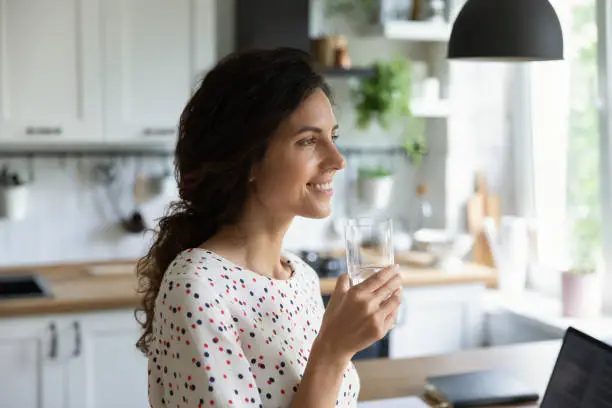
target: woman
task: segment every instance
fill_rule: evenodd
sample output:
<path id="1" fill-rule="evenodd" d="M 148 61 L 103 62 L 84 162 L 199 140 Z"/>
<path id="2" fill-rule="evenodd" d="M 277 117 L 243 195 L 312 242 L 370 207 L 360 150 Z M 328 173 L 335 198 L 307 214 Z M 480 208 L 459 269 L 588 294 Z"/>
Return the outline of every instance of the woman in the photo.
<path id="1" fill-rule="evenodd" d="M 325 311 L 316 273 L 297 257 L 281 250 L 283 237 L 294 217 L 324 218 L 330 214 L 333 176 L 346 165 L 335 144 L 339 132 L 329 99 L 330 89 L 312 68 L 305 53 L 291 49 L 263 50 L 230 55 L 209 72 L 181 114 L 175 161 L 180 197 L 161 220 L 155 242 L 138 264 L 146 319 L 138 346 L 149 357 L 149 396 L 151 407 L 249 406 L 262 407 L 355 407 L 359 391 L 359 379 L 350 361 L 353 355 L 384 336 L 394 323 L 400 299 L 401 282 L 394 266 L 352 288 L 346 275 L 340 278 Z"/>

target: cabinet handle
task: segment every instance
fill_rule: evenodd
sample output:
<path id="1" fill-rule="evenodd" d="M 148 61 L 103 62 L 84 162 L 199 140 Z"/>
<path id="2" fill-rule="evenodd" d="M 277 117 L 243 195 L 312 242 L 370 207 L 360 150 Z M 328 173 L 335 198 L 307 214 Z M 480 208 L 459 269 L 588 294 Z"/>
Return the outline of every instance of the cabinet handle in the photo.
<path id="1" fill-rule="evenodd" d="M 49 328 L 51 333 L 51 339 L 49 357 L 51 359 L 55 359 L 57 358 L 58 346 L 58 342 L 57 329 L 55 323 L 51 323 Z"/>
<path id="2" fill-rule="evenodd" d="M 146 128 L 143 130 L 143 134 L 147 136 L 161 136 L 172 135 L 176 133 L 175 129 L 171 128 Z"/>
<path id="3" fill-rule="evenodd" d="M 78 357 L 81 353 L 81 349 L 82 339 L 80 325 L 78 321 L 74 321 L 73 325 L 75 332 L 75 348 L 73 352 L 73 357 Z"/>
<path id="4" fill-rule="evenodd" d="M 31 135 L 61 135 L 62 133 L 62 128 L 60 127 L 27 127 L 26 130 L 26 134 Z"/>

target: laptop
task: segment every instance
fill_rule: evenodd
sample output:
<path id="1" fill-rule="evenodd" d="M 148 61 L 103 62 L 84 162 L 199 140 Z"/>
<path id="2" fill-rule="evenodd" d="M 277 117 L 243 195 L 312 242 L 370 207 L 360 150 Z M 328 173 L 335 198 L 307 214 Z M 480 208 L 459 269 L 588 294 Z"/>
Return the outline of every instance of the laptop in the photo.
<path id="1" fill-rule="evenodd" d="M 539 405 L 531 405 L 528 407 L 553 408 L 612 408 L 612 346 L 602 342 L 570 326 L 566 332 L 544 395 Z M 439 376 L 428 379 L 429 383 L 426 387 L 426 396 L 433 401 L 458 408 L 513 404 L 524 402 L 537 402 L 538 394 L 527 385 L 517 380 L 507 373 L 492 370 L 487 371 Z"/>
<path id="2" fill-rule="evenodd" d="M 596 339 L 570 326 L 565 333 L 563 342 L 544 395 L 539 408 L 612 408 L 612 346 Z"/>

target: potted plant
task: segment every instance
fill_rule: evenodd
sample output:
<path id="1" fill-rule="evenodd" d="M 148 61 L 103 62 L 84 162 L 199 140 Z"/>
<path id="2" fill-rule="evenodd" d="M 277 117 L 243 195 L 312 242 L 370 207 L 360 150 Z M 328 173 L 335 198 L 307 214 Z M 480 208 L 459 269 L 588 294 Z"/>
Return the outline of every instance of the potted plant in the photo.
<path id="1" fill-rule="evenodd" d="M 406 127 L 403 146 L 410 159 L 417 166 L 427 153 L 426 143 L 422 136 L 424 131 L 418 122 L 411 115 L 410 105 L 411 95 L 411 79 L 409 62 L 406 58 L 398 57 L 390 61 L 378 61 L 373 64 L 373 75 L 361 78 L 351 92 L 357 115 L 356 124 L 359 129 L 367 129 L 374 123 L 378 123 L 385 131 L 391 131 L 391 124 L 400 124 Z"/>
<path id="2" fill-rule="evenodd" d="M 359 199 L 368 206 L 375 209 L 382 209 L 386 208 L 390 201 L 393 187 L 393 173 L 389 170 L 381 166 L 370 168 L 366 167 L 359 169 L 358 183 L 357 187 Z"/>
<path id="3" fill-rule="evenodd" d="M 601 291 L 600 278 L 598 273 L 600 262 L 598 243 L 599 239 L 599 224 L 597 220 L 585 218 L 574 222 L 572 234 L 573 242 L 571 254 L 572 260 L 572 267 L 562 273 L 562 301 L 563 315 L 569 317 L 590 317 L 597 316 L 601 310 Z"/>

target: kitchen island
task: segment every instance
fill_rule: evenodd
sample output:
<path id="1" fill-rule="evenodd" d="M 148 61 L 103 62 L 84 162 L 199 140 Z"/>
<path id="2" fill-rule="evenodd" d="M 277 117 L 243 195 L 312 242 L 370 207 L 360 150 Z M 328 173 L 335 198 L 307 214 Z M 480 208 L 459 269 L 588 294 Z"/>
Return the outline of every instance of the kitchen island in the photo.
<path id="1" fill-rule="evenodd" d="M 486 349 L 470 350 L 435 356 L 405 359 L 377 359 L 356 361 L 355 365 L 360 377 L 361 386 L 360 401 L 364 401 L 409 396 L 413 395 L 422 396 L 427 376 L 432 376 L 493 369 L 504 370 L 526 384 L 531 386 L 539 393 L 542 398 L 559 351 L 561 344 L 560 340 L 547 341 L 521 344 L 517 345 L 495 347 Z"/>

